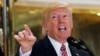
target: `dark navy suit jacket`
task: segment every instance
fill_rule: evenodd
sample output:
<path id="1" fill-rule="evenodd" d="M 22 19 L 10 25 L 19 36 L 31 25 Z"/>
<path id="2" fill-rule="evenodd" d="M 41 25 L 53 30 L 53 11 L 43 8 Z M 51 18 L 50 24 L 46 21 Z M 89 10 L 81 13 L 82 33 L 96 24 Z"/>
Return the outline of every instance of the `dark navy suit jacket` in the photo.
<path id="1" fill-rule="evenodd" d="M 57 55 L 51 43 L 50 44 L 50 39 L 49 41 L 48 37 L 45 37 L 44 39 L 37 41 L 33 47 L 32 51 L 30 55 L 31 56 L 57 56 Z M 74 46 L 73 46 L 69 44 L 69 47 L 71 51 L 72 56 L 90 56 L 88 52 L 82 49 L 79 49 Z M 19 56 L 19 50 L 16 55 L 17 56 Z"/>

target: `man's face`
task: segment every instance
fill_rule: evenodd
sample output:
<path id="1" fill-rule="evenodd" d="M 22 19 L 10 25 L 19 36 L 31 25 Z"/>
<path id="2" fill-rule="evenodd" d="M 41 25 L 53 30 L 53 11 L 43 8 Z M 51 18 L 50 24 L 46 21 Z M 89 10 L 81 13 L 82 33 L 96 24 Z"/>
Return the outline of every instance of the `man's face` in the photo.
<path id="1" fill-rule="evenodd" d="M 59 8 L 52 9 L 47 16 L 46 20 L 45 27 L 46 30 L 48 35 L 54 39 L 58 41 L 63 41 L 67 39 L 71 34 L 71 31 L 73 27 L 72 15 L 70 11 L 63 7 L 59 7 Z"/>

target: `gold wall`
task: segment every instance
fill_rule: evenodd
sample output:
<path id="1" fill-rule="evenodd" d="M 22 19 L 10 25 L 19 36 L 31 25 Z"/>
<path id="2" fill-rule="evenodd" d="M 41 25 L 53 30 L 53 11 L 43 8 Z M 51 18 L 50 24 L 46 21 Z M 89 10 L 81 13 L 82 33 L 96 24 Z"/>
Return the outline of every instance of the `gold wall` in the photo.
<path id="1" fill-rule="evenodd" d="M 7 20 L 8 18 L 8 22 L 7 22 L 9 27 L 8 30 L 9 31 L 8 34 L 10 36 L 6 36 L 9 38 L 5 41 L 7 41 L 7 52 L 8 56 L 14 56 L 16 52 L 18 47 L 18 43 L 16 41 L 13 36 L 15 34 L 17 34 L 17 32 L 22 30 L 23 29 L 23 25 L 25 24 L 29 25 L 29 26 L 34 34 L 35 35 L 36 35 L 38 39 L 41 39 L 43 35 L 42 36 L 41 29 L 41 17 L 42 13 L 41 12 L 43 8 L 43 7 L 27 6 L 15 5 L 14 2 L 12 1 L 13 3 L 9 5 L 12 7 L 9 7 L 8 11 L 7 12 L 8 16 Z M 100 56 L 100 40 L 99 42 L 100 38 L 100 34 L 99 36 L 100 30 L 100 16 L 97 15 L 98 12 L 100 12 L 100 9 L 87 9 L 73 8 L 73 16 L 74 26 L 72 34 L 73 37 L 78 38 L 82 38 L 80 39 L 84 40 L 87 45 L 95 55 L 96 56 Z"/>

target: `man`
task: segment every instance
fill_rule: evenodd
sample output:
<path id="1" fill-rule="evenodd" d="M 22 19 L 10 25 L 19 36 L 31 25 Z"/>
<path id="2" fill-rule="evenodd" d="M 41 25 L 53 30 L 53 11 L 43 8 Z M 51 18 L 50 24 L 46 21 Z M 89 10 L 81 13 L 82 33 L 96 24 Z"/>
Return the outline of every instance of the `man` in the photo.
<path id="1" fill-rule="evenodd" d="M 88 52 L 82 49 L 79 49 L 72 45 L 68 43 L 67 39 L 71 36 L 71 32 L 73 27 L 72 12 L 70 8 L 69 9 L 68 5 L 59 3 L 54 3 L 52 4 L 51 4 L 44 10 L 43 19 L 42 25 L 43 31 L 44 29 L 46 34 L 45 38 L 39 41 L 36 41 L 36 38 L 31 31 L 29 27 L 25 24 L 24 26 L 24 30 L 23 30 L 18 33 L 19 34 L 14 36 L 17 41 L 19 42 L 20 46 L 20 47 L 16 55 L 17 56 L 90 56 Z"/>

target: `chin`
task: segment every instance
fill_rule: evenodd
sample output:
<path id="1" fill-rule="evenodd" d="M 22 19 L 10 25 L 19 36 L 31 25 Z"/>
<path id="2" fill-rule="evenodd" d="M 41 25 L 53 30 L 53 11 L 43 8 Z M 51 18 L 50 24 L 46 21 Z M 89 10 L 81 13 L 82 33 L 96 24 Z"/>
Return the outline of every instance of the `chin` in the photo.
<path id="1" fill-rule="evenodd" d="M 60 37 L 64 39 L 67 39 L 69 37 L 63 36 L 61 35 Z"/>

